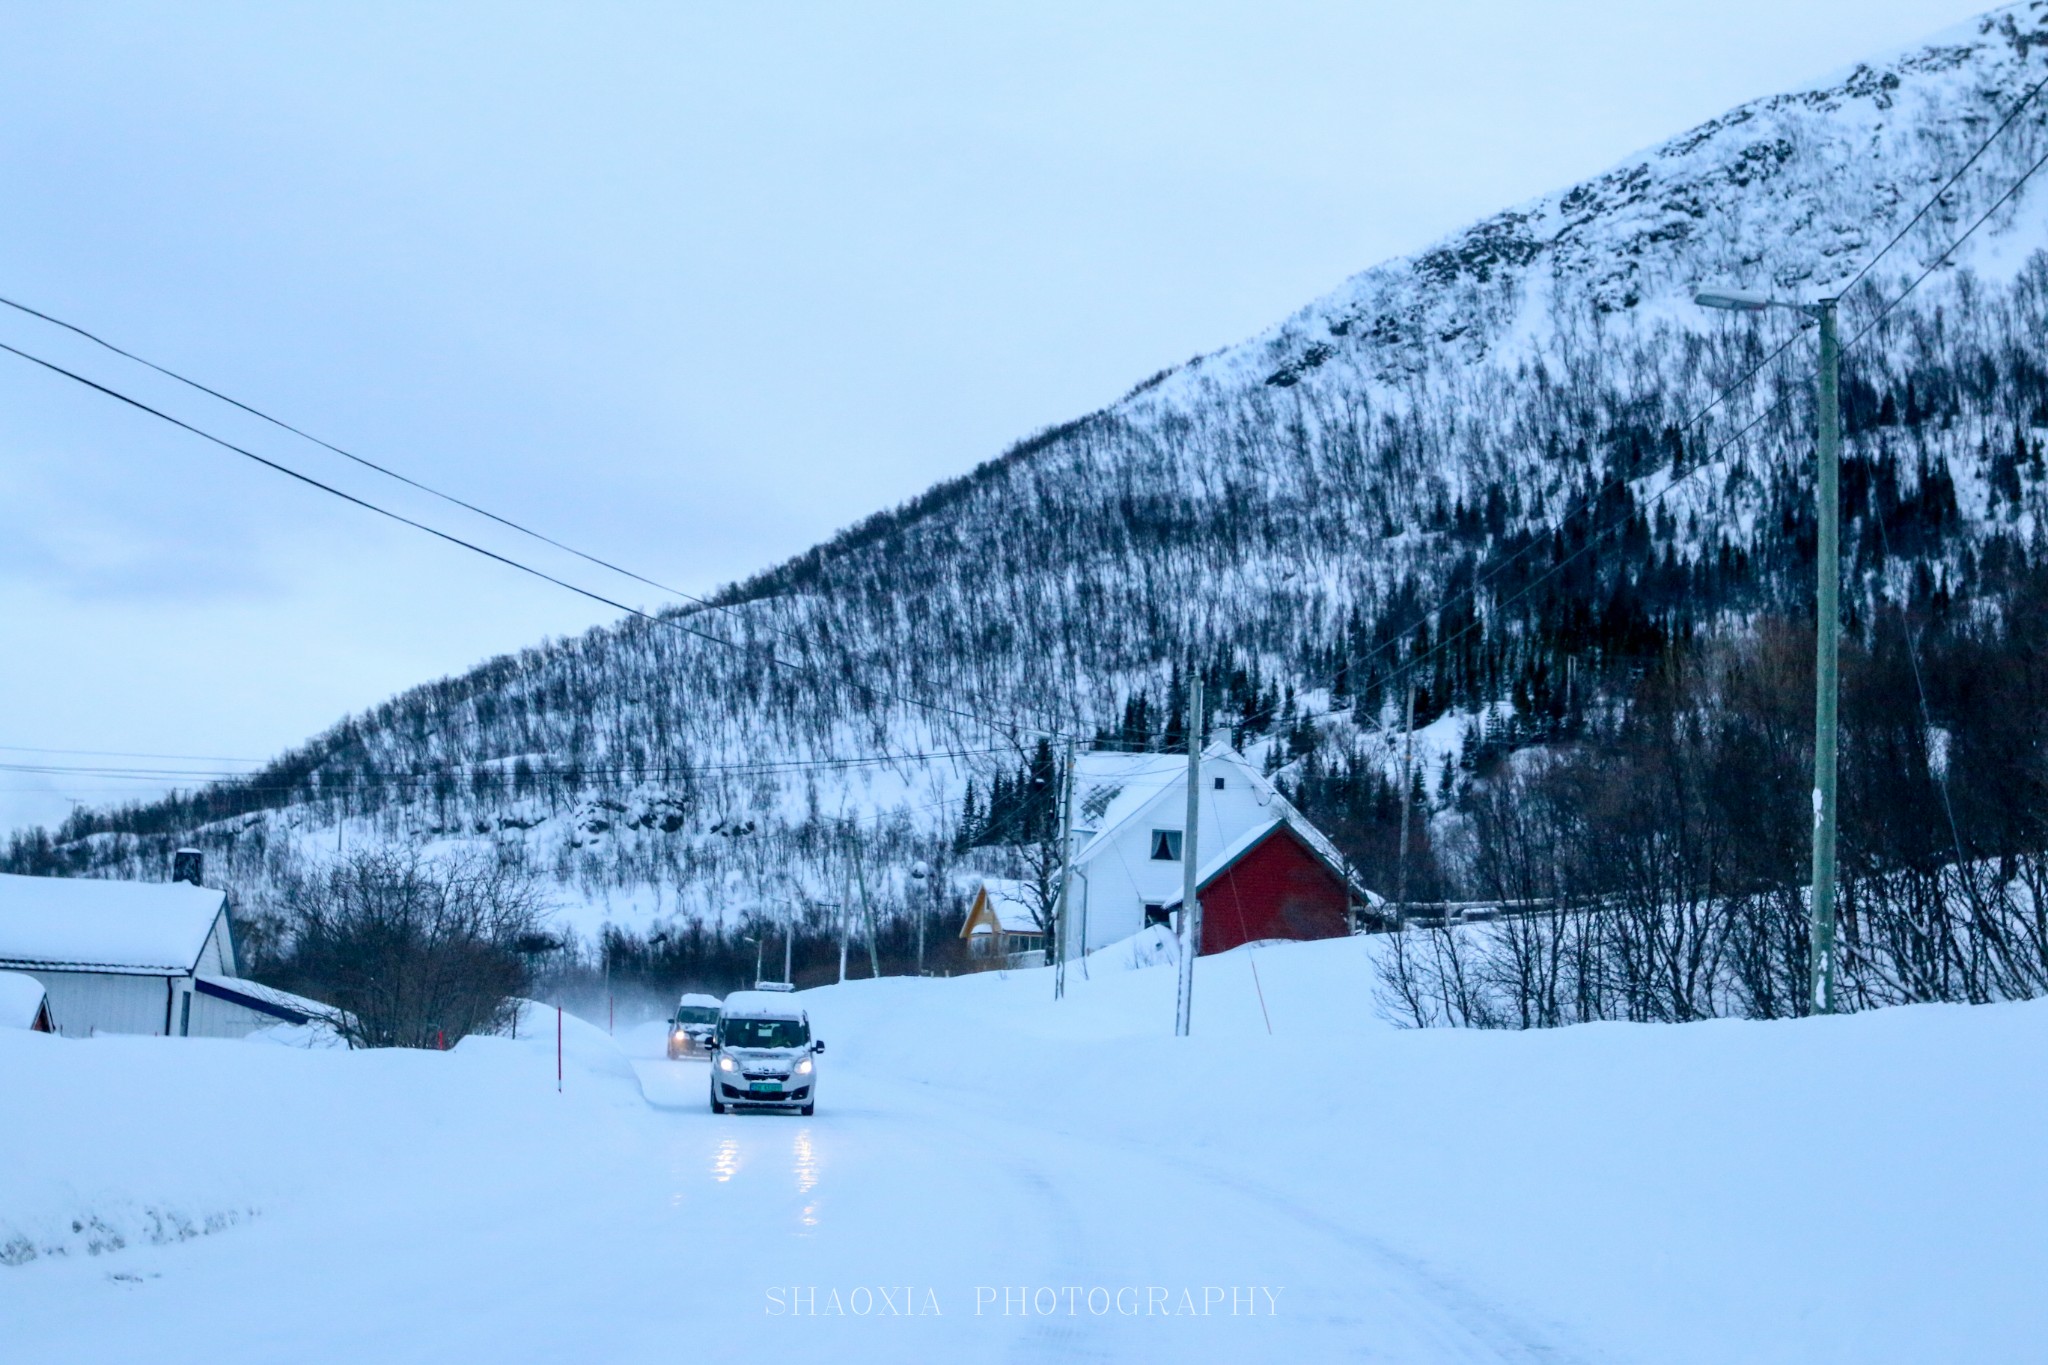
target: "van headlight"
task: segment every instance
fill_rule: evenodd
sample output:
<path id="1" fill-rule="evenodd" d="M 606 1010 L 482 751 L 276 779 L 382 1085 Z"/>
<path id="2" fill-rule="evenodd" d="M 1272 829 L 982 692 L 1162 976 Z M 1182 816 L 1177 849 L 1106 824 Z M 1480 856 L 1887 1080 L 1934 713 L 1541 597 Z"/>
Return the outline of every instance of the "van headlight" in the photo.
<path id="1" fill-rule="evenodd" d="M 796 1074 L 807 1075 L 813 1071 L 813 1061 L 809 1058 L 804 1058 L 797 1063 L 794 1069 Z"/>
<path id="2" fill-rule="evenodd" d="M 731 1072 L 737 1069 L 733 1061 L 729 1056 L 721 1055 L 718 1060 L 718 1066 L 722 1071 Z"/>

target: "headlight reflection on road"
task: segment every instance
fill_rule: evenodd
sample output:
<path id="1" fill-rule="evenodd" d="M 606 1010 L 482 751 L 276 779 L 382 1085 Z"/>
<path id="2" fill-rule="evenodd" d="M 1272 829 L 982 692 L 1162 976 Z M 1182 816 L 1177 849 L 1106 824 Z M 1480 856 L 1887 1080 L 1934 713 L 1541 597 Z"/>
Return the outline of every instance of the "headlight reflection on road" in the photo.
<path id="1" fill-rule="evenodd" d="M 795 1170 L 799 1195 L 808 1194 L 818 1183 L 818 1162 L 808 1129 L 799 1131 L 794 1141 Z M 812 1228 L 818 1225 L 818 1203 L 814 1200 L 804 1206 L 800 1214 L 800 1221 L 805 1228 Z"/>
<path id="2" fill-rule="evenodd" d="M 739 1147 L 735 1139 L 728 1137 L 721 1141 L 714 1154 L 713 1167 L 715 1178 L 721 1183 L 729 1182 L 737 1172 L 740 1166 Z"/>
<path id="3" fill-rule="evenodd" d="M 799 1194 L 807 1193 L 818 1184 L 817 1161 L 815 1151 L 808 1131 L 800 1131 L 794 1141 L 795 1167 Z"/>

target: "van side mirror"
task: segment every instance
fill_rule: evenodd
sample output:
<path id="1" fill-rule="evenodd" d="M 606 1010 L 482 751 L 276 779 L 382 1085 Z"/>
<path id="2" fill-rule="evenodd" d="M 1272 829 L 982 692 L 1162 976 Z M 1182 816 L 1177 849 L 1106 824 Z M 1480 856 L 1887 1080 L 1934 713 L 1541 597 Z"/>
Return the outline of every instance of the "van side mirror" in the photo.
<path id="1" fill-rule="evenodd" d="M 825 1049 L 825 1043 L 821 1040 L 814 1040 L 812 1047 L 813 1051 L 817 1053 L 822 1053 Z"/>

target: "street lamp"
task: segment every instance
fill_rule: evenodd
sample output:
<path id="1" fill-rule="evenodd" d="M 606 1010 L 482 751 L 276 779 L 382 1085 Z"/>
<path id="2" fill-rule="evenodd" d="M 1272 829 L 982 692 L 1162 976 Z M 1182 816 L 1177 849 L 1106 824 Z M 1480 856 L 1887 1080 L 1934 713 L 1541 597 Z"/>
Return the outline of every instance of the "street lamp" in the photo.
<path id="1" fill-rule="evenodd" d="M 1814 758 L 1810 958 L 1810 1005 L 1816 1013 L 1833 1013 L 1835 1005 L 1835 921 L 1837 802 L 1837 730 L 1840 556 L 1839 541 L 1839 476 L 1840 454 L 1838 299 L 1827 297 L 1811 303 L 1780 300 L 1752 292 L 1728 289 L 1707 289 L 1696 292 L 1695 303 L 1707 308 L 1747 313 L 1782 307 L 1819 322 L 1817 497 L 1818 502 L 1815 753 Z"/>
<path id="2" fill-rule="evenodd" d="M 926 907 L 920 897 L 917 913 L 916 942 L 917 972 L 921 977 L 924 973 L 926 926 Z M 913 881 L 925 883 L 935 888 L 936 883 L 932 881 L 933 871 L 929 863 L 920 858 L 909 867 L 909 876 Z"/>

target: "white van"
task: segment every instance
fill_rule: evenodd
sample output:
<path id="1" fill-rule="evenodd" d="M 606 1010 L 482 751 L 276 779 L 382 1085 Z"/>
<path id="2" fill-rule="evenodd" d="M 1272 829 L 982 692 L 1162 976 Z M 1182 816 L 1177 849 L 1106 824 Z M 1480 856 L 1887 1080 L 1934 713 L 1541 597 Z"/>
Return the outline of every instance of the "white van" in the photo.
<path id="1" fill-rule="evenodd" d="M 713 1112 L 722 1114 L 729 1108 L 773 1107 L 811 1115 L 816 1107 L 817 1059 L 825 1045 L 811 1036 L 807 1013 L 789 994 L 757 990 L 735 992 L 723 1000 L 716 1033 L 711 1040 L 710 1105 Z"/>

